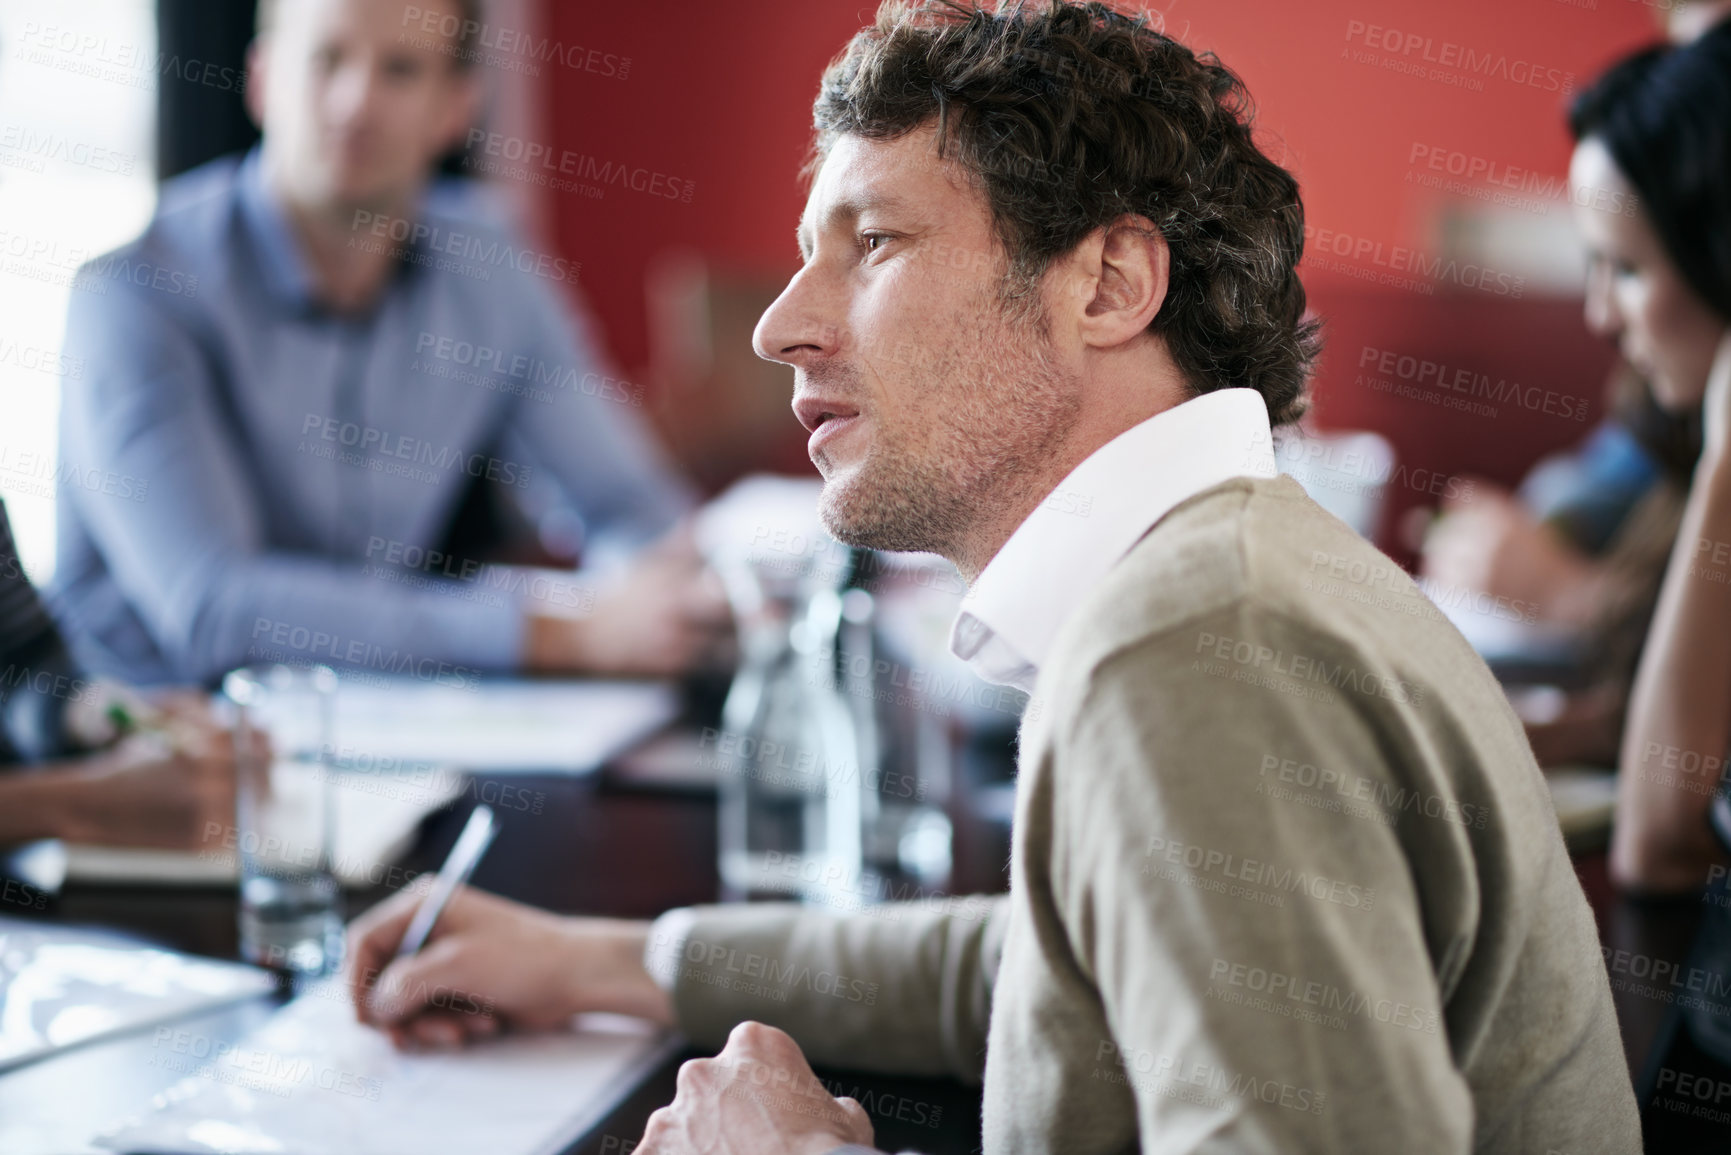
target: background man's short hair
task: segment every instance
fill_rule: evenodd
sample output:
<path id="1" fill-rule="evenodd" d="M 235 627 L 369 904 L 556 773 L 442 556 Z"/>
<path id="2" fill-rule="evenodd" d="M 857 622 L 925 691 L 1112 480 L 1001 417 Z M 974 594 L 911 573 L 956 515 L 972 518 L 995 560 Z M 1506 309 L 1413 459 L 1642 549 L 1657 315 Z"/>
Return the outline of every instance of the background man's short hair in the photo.
<path id="1" fill-rule="evenodd" d="M 1296 271 L 1303 247 L 1303 212 L 1295 179 L 1261 152 L 1252 140 L 1251 103 L 1243 84 L 1210 54 L 1198 56 L 1148 23 L 1097 1 L 1007 0 L 993 13 L 968 0 L 885 0 L 873 26 L 860 31 L 826 71 L 814 109 L 818 160 L 842 134 L 893 140 L 936 120 L 940 154 L 952 158 L 981 183 L 1010 263 L 1006 293 L 1012 298 L 1031 293 L 1052 261 L 1097 229 L 1129 213 L 1154 221 L 1171 249 L 1171 283 L 1153 325 L 1197 393 L 1241 385 L 1260 391 L 1276 424 L 1302 416 L 1309 373 L 1319 348 L 1319 322 L 1304 319 L 1306 295 Z"/>
<path id="2" fill-rule="evenodd" d="M 455 67 L 461 70 L 471 69 L 477 60 L 470 46 L 484 23 L 485 0 L 449 0 L 460 23 L 456 36 L 450 37 L 449 54 Z M 284 0 L 258 0 L 255 17 L 255 31 L 258 36 L 269 32 L 273 25 L 277 7 Z M 418 39 L 427 35 L 418 21 L 404 25 L 404 34 Z M 290 0 L 290 2 L 304 2 L 304 0 Z"/>

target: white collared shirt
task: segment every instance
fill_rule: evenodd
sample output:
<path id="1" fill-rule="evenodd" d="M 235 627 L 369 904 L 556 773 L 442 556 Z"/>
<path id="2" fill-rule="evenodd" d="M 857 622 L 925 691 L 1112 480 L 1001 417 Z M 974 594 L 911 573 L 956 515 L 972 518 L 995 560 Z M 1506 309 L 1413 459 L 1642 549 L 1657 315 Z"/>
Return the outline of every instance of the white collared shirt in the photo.
<path id="1" fill-rule="evenodd" d="M 1010 537 L 969 589 L 951 632 L 950 649 L 984 679 L 1030 692 L 1053 640 L 1066 618 L 1161 517 L 1183 501 L 1238 476 L 1273 478 L 1277 472 L 1266 405 L 1259 393 L 1243 387 L 1208 392 L 1145 420 L 1103 445 L 1072 471 Z"/>

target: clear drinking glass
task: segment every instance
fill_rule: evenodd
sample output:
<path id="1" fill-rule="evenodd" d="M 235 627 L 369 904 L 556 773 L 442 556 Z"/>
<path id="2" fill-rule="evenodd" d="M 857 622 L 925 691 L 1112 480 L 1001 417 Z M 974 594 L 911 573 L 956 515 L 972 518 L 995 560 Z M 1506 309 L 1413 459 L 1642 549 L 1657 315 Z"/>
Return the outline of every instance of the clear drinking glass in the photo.
<path id="1" fill-rule="evenodd" d="M 235 670 L 223 680 L 224 695 L 235 707 L 237 762 L 237 844 L 240 866 L 240 934 L 243 957 L 273 969 L 305 975 L 331 974 L 341 964 L 343 937 L 339 888 L 332 866 L 335 796 L 330 774 L 336 673 L 328 667 L 271 665 Z M 255 755 L 254 733 L 268 738 L 268 754 Z"/>

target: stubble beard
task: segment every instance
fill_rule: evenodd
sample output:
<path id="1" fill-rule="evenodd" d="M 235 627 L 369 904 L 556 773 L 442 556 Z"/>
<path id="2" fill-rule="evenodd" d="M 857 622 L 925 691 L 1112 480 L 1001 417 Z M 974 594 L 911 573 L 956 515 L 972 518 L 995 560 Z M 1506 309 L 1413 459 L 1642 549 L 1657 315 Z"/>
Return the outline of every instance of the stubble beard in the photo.
<path id="1" fill-rule="evenodd" d="M 929 398 L 923 410 L 892 425 L 876 424 L 872 446 L 864 460 L 842 476 L 826 480 L 818 508 L 825 526 L 836 539 L 860 547 L 896 552 L 929 552 L 957 560 L 980 525 L 996 520 L 1004 510 L 1039 500 L 1058 479 L 1050 476 L 1060 446 L 1074 429 L 1081 405 L 1077 389 L 1047 360 L 1043 326 L 1037 318 L 1014 323 L 998 310 L 988 309 L 971 340 L 957 343 L 909 382 L 905 395 Z M 924 438 L 915 445 L 905 431 Z"/>

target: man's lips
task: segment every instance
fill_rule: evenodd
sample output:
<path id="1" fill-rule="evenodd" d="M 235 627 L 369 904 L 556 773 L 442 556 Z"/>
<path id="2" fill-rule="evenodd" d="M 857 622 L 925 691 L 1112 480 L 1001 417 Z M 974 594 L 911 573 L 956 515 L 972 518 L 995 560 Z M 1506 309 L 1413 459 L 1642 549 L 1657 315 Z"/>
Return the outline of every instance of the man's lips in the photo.
<path id="1" fill-rule="evenodd" d="M 808 396 L 796 398 L 793 403 L 794 413 L 808 432 L 816 433 L 821 426 L 833 420 L 843 420 L 859 416 L 859 408 L 839 401 L 817 397 Z"/>
<path id="2" fill-rule="evenodd" d="M 815 463 L 820 450 L 862 424 L 863 418 L 858 415 L 851 416 L 835 416 L 824 420 L 808 440 L 808 455 Z"/>
<path id="3" fill-rule="evenodd" d="M 802 425 L 811 432 L 807 447 L 809 455 L 815 463 L 821 448 L 861 423 L 862 416 L 857 407 L 838 401 L 816 397 L 801 397 L 794 401 L 794 410 Z"/>

